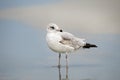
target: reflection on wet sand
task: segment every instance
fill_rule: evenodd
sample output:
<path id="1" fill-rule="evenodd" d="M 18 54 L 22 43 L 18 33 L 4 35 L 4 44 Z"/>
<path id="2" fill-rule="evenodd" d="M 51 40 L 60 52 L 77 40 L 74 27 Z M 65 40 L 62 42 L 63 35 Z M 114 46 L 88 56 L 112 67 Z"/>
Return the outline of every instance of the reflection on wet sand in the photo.
<path id="1" fill-rule="evenodd" d="M 69 80 L 68 73 L 68 66 L 67 64 L 65 70 L 66 68 L 66 77 L 64 78 L 62 78 L 61 69 L 61 67 L 58 67 L 59 76 L 59 80 Z"/>
<path id="2" fill-rule="evenodd" d="M 70 79 L 69 74 L 71 74 L 71 73 L 69 73 L 69 68 L 71 67 L 67 65 L 66 66 L 61 66 L 56 68 L 58 68 L 59 77 L 58 77 L 58 80 L 72 80 Z M 98 80 L 95 78 L 95 76 L 92 76 L 92 77 L 80 77 L 80 75 L 78 76 L 79 77 L 79 80 Z M 86 67 L 91 66 L 91 65 L 86 65 Z M 97 67 L 96 65 L 95 66 L 93 65 L 92 66 L 94 66 L 94 68 Z M 65 70 L 65 72 L 62 72 L 63 70 Z M 80 67 L 80 66 L 77 66 Z M 82 65 L 81 68 L 82 68 Z M 65 74 L 65 77 L 64 77 Z M 75 66 L 75 67 L 77 67 Z M 73 66 L 72 66 L 73 67 Z M 84 66 L 85 67 L 85 66 Z M 90 67 L 91 68 L 91 67 Z M 81 72 L 82 73 L 82 72 Z M 74 79 L 75 80 L 75 79 Z"/>

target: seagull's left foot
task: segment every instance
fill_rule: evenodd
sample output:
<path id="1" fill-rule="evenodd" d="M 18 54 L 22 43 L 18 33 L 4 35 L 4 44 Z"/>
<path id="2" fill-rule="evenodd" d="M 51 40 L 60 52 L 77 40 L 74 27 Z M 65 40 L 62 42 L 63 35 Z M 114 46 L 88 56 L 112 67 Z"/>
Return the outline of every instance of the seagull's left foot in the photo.
<path id="1" fill-rule="evenodd" d="M 61 65 L 56 66 L 59 68 L 61 68 Z"/>

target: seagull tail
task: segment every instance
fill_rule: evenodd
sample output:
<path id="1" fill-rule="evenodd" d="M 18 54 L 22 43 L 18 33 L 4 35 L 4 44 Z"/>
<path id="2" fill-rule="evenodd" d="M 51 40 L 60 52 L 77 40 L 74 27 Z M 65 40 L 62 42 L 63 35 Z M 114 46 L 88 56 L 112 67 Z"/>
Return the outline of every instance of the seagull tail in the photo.
<path id="1" fill-rule="evenodd" d="M 84 48 L 86 48 L 97 47 L 95 44 L 86 43 L 83 47 Z"/>

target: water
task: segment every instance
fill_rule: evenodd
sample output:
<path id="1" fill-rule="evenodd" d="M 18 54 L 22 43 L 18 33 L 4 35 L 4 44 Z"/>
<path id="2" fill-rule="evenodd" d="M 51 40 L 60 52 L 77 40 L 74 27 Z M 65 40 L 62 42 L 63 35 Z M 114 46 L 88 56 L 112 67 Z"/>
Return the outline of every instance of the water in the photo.
<path id="1" fill-rule="evenodd" d="M 63 53 L 61 61 L 62 68 L 55 67 L 58 63 L 58 54 L 51 51 L 47 46 L 45 39 L 46 31 L 44 30 L 38 30 L 21 23 L 13 21 L 0 21 L 0 48 L 0 80 L 119 80 L 120 78 L 120 53 L 119 47 L 120 49 L 120 42 L 119 44 L 120 39 L 120 35 L 118 34 L 85 34 L 89 40 L 87 41 L 94 43 L 98 45 L 98 48 L 94 49 L 84 50 L 80 50 L 76 52 L 73 54 L 69 54 L 69 62 L 68 69 L 65 65 L 65 56 Z M 81 36 L 82 34 L 75 32 Z"/>

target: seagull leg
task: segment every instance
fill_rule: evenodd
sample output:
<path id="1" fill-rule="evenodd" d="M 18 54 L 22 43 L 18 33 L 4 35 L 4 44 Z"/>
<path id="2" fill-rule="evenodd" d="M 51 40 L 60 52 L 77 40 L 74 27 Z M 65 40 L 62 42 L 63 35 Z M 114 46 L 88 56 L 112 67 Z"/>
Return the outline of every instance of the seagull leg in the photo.
<path id="1" fill-rule="evenodd" d="M 68 55 L 66 51 L 66 68 L 68 68 Z"/>
<path id="2" fill-rule="evenodd" d="M 61 54 L 59 52 L 59 59 L 58 64 L 58 68 L 60 68 L 60 66 Z"/>

